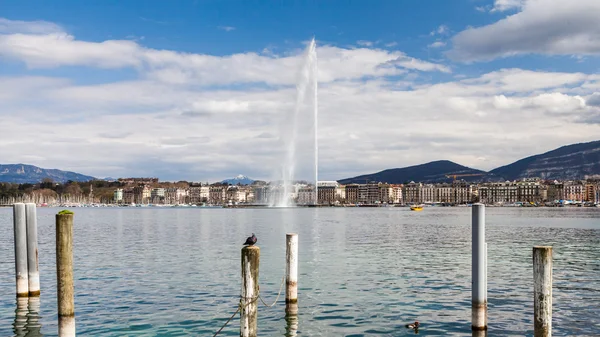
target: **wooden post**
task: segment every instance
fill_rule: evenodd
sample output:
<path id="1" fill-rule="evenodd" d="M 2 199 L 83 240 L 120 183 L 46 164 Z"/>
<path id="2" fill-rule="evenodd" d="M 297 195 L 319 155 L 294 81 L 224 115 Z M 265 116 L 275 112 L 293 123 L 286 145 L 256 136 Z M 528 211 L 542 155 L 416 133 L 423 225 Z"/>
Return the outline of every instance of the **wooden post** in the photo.
<path id="1" fill-rule="evenodd" d="M 37 227 L 36 203 L 28 203 L 25 205 L 26 211 L 27 237 L 28 270 L 29 297 L 40 296 L 40 282 L 39 273 L 38 250 Z"/>
<path id="2" fill-rule="evenodd" d="M 534 289 L 534 337 L 551 337 L 552 333 L 552 247 L 548 246 L 535 246 L 533 249 L 533 267 Z"/>
<path id="3" fill-rule="evenodd" d="M 56 251 L 57 283 L 58 312 L 59 320 L 59 337 L 66 337 L 75 336 L 74 303 L 73 264 L 73 213 L 69 211 L 61 211 L 56 216 Z"/>
<path id="4" fill-rule="evenodd" d="M 21 203 L 14 203 L 13 208 L 14 234 L 15 264 L 16 280 L 16 287 L 17 297 L 28 297 L 29 293 L 27 255 L 27 242 L 26 217 L 25 204 Z"/>
<path id="5" fill-rule="evenodd" d="M 298 235 L 294 233 L 286 234 L 286 311 L 295 307 L 297 312 L 297 306 L 289 306 L 289 304 L 296 304 L 298 296 L 297 293 L 298 269 Z"/>
<path id="6" fill-rule="evenodd" d="M 485 228 L 485 205 L 477 203 L 472 205 L 472 330 L 487 330 L 487 308 L 486 259 Z"/>
<path id="7" fill-rule="evenodd" d="M 259 272 L 260 250 L 259 246 L 247 246 L 241 249 L 241 269 L 242 283 L 241 300 L 242 310 L 241 308 L 240 333 L 241 337 L 257 337 L 257 315 L 259 288 Z"/>

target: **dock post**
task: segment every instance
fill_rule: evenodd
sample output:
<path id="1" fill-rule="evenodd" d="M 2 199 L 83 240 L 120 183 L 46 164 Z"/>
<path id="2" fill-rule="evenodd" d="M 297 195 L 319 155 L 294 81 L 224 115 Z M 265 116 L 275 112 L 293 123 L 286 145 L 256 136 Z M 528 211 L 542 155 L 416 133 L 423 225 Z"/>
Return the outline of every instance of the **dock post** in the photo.
<path id="1" fill-rule="evenodd" d="M 472 206 L 472 330 L 487 330 L 487 277 L 486 273 L 487 259 L 487 247 L 485 241 L 485 206 L 479 203 Z"/>
<path id="2" fill-rule="evenodd" d="M 297 314 L 297 304 L 298 296 L 297 292 L 298 270 L 298 235 L 294 233 L 286 234 L 286 314 Z"/>
<path id="3" fill-rule="evenodd" d="M 240 337 L 257 337 L 257 315 L 259 288 L 259 272 L 260 250 L 259 246 L 247 246 L 241 249 L 241 265 L 242 287 L 241 295 L 240 326 Z"/>
<path id="4" fill-rule="evenodd" d="M 73 213 L 69 211 L 61 211 L 56 216 L 56 252 L 57 284 L 58 312 L 59 320 L 59 337 L 75 337 L 74 289 L 73 278 Z"/>
<path id="5" fill-rule="evenodd" d="M 27 244 L 27 236 L 26 213 L 25 204 L 21 203 L 14 203 L 13 208 L 14 236 L 15 262 L 16 282 L 16 287 L 17 297 L 29 297 L 28 271 Z"/>
<path id="6" fill-rule="evenodd" d="M 552 247 L 548 246 L 535 246 L 533 249 L 533 267 L 534 289 L 534 337 L 551 337 L 552 333 Z"/>
<path id="7" fill-rule="evenodd" d="M 39 272 L 38 249 L 36 203 L 29 203 L 25 204 L 26 214 L 27 238 L 28 271 L 29 296 L 31 297 L 40 296 L 40 279 Z"/>

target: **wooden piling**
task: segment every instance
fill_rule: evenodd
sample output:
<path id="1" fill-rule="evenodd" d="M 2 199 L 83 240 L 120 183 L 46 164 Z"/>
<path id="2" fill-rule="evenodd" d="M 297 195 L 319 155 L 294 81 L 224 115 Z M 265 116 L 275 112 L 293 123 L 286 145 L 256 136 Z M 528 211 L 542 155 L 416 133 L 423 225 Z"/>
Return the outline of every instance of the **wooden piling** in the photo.
<path id="1" fill-rule="evenodd" d="M 247 246 L 241 249 L 241 272 L 242 280 L 241 303 L 242 307 L 240 311 L 241 315 L 240 322 L 240 337 L 257 337 L 257 315 L 259 288 L 259 272 L 260 250 L 259 246 Z"/>
<path id="2" fill-rule="evenodd" d="M 477 203 L 472 205 L 472 330 L 487 330 L 487 277 L 486 272 L 487 258 L 486 254 L 487 248 L 485 242 L 485 205 Z"/>
<path id="3" fill-rule="evenodd" d="M 296 308 L 296 314 L 297 312 L 297 306 L 289 306 L 289 304 L 297 304 L 298 295 L 297 294 L 298 268 L 298 235 L 294 233 L 286 234 L 286 313 L 291 309 Z"/>
<path id="4" fill-rule="evenodd" d="M 26 213 L 25 204 L 21 203 L 14 203 L 13 208 L 14 236 L 15 262 L 16 284 L 16 289 L 17 297 L 29 297 L 28 267 L 27 248 L 27 236 Z"/>
<path id="5" fill-rule="evenodd" d="M 56 216 L 56 251 L 57 283 L 58 312 L 59 320 L 59 337 L 66 337 L 75 336 L 74 303 L 73 266 L 73 213 L 69 211 L 61 211 Z"/>
<path id="6" fill-rule="evenodd" d="M 552 333 L 552 247 L 548 246 L 535 246 L 533 249 L 533 268 L 534 290 L 534 337 L 551 337 Z"/>
<path id="7" fill-rule="evenodd" d="M 40 278 L 39 273 L 38 250 L 37 223 L 36 203 L 25 203 L 26 213 L 27 239 L 28 271 L 28 284 L 29 286 L 28 291 L 30 297 L 40 296 Z"/>

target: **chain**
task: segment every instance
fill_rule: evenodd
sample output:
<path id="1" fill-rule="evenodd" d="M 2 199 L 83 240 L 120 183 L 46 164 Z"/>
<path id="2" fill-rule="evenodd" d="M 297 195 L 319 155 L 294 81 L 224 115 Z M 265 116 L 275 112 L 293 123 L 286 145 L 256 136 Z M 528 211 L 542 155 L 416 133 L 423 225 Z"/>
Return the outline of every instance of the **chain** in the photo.
<path id="1" fill-rule="evenodd" d="M 285 279 L 285 275 L 282 279 L 279 292 L 274 302 L 270 305 L 266 303 L 265 302 L 259 294 L 259 297 L 261 301 L 263 304 L 264 305 L 270 308 L 271 307 L 273 307 L 277 302 L 282 292 L 283 286 Z"/>
<path id="2" fill-rule="evenodd" d="M 270 305 L 266 303 L 265 302 L 260 295 L 260 288 L 257 295 L 257 296 L 250 301 L 248 302 L 244 305 L 243 303 L 243 299 L 241 297 L 236 311 L 233 314 L 225 323 L 212 337 L 216 337 L 230 322 L 236 315 L 238 313 L 244 308 L 249 305 L 255 302 L 259 299 L 263 304 L 264 305 L 268 307 L 273 307 L 277 302 L 282 292 L 283 286 L 285 279 L 285 275 L 282 279 L 280 287 L 279 292 L 274 302 Z"/>

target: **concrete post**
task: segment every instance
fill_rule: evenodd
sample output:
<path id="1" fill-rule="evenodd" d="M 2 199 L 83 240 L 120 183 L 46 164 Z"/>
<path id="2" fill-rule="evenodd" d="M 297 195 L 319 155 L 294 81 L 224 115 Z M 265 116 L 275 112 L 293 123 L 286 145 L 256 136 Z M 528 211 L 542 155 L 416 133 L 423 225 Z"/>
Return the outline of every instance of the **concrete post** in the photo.
<path id="1" fill-rule="evenodd" d="M 241 299 L 242 305 L 240 323 L 240 337 L 257 337 L 257 315 L 259 288 L 259 272 L 260 250 L 259 246 L 247 246 L 241 249 L 241 268 L 242 284 Z"/>
<path id="2" fill-rule="evenodd" d="M 28 266 L 28 273 L 29 295 L 30 297 L 35 296 L 40 296 L 40 284 L 39 269 L 38 250 L 37 227 L 36 203 L 27 203 L 26 206 L 27 240 Z"/>
<path id="3" fill-rule="evenodd" d="M 15 311 L 15 319 L 13 325 L 13 332 L 15 336 L 27 336 L 27 327 L 28 305 L 28 297 L 17 297 L 17 307 Z"/>
<path id="4" fill-rule="evenodd" d="M 485 223 L 485 205 L 477 203 L 472 205 L 472 296 L 472 330 L 487 330 L 487 304 L 486 265 Z"/>
<path id="5" fill-rule="evenodd" d="M 298 270 L 298 235 L 294 233 L 286 234 L 286 309 L 288 304 L 297 304 L 297 292 Z"/>
<path id="6" fill-rule="evenodd" d="M 16 287 L 17 297 L 28 297 L 29 295 L 28 273 L 27 256 L 27 236 L 26 215 L 25 204 L 21 203 L 14 203 L 13 208 L 14 234 L 15 264 L 16 280 Z"/>
<path id="7" fill-rule="evenodd" d="M 546 246 L 535 246 L 533 249 L 533 267 L 534 289 L 534 337 L 551 337 L 552 333 L 552 247 Z"/>
<path id="8" fill-rule="evenodd" d="M 59 337 L 66 337 L 75 336 L 74 303 L 73 266 L 73 213 L 69 211 L 61 211 L 56 216 L 56 253 L 58 310 L 59 320 Z"/>

